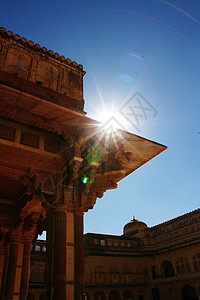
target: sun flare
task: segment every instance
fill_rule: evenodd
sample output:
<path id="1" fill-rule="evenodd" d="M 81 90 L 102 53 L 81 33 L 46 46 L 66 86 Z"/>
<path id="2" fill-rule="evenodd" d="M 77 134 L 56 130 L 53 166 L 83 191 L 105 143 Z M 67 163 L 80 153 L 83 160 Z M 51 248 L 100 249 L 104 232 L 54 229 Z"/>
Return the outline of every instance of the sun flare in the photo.
<path id="1" fill-rule="evenodd" d="M 98 121 L 99 121 L 102 123 L 102 127 L 104 131 L 108 132 L 108 133 L 112 131 L 116 131 L 119 129 L 125 129 L 123 124 L 124 122 L 124 121 L 118 110 L 114 108 L 110 109 L 106 109 L 99 111 L 99 112 L 96 117 Z"/>

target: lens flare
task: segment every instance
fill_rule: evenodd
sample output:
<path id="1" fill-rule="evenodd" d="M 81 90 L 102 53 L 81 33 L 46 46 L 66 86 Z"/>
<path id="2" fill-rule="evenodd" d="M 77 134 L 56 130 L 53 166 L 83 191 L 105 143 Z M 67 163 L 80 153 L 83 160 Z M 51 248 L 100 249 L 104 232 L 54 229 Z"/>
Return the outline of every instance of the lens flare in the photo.
<path id="1" fill-rule="evenodd" d="M 90 179 L 89 180 L 89 176 L 85 175 L 83 175 L 82 180 L 83 184 L 87 184 L 88 183 Z"/>

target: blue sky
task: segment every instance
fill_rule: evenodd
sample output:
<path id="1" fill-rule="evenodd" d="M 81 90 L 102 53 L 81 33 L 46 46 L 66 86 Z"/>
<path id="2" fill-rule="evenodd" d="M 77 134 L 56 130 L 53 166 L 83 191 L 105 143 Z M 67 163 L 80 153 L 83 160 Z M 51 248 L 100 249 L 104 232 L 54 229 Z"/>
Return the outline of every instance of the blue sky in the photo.
<path id="1" fill-rule="evenodd" d="M 168 149 L 140 168 L 119 183 L 117 189 L 106 192 L 102 199 L 98 199 L 94 209 L 85 214 L 85 232 L 95 232 L 113 234 L 122 234 L 122 229 L 125 224 L 132 219 L 132 215 L 151 226 L 188 212 L 199 207 L 200 190 L 200 154 L 200 90 L 199 86 L 200 70 L 200 2 L 196 0 L 186 0 L 162 1 L 158 0 L 104 1 L 54 1 L 38 0 L 34 1 L 8 0 L 0 0 L 0 14 L 1 26 L 29 39 L 82 64 L 87 73 L 84 78 L 84 97 L 86 101 L 85 109 L 90 117 L 101 119 L 105 114 L 105 109 L 116 117 L 129 131 L 168 146 Z M 148 115 L 147 120 L 140 118 L 139 131 L 130 123 L 121 118 L 119 111 L 122 105 L 138 91 L 157 111 L 156 116 Z"/>

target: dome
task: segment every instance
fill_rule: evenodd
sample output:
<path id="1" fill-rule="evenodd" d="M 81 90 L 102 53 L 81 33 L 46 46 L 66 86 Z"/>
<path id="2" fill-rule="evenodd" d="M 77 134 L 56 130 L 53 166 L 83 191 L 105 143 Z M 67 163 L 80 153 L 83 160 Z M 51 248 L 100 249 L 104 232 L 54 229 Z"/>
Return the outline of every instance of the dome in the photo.
<path id="1" fill-rule="evenodd" d="M 141 232 L 141 231 L 145 231 L 147 230 L 147 226 L 144 222 L 137 220 L 133 215 L 133 220 L 132 220 L 124 226 L 123 230 L 123 234 L 126 235 L 132 236 L 133 235 L 139 235 L 137 234 Z"/>

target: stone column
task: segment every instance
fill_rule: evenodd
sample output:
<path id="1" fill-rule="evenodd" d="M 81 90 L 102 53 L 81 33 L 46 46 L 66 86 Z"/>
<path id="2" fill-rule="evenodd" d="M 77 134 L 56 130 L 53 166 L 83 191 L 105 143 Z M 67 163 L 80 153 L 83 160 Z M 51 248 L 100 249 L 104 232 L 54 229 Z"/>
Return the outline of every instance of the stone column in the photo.
<path id="1" fill-rule="evenodd" d="M 5 300 L 25 300 L 27 296 L 28 291 L 29 269 L 30 256 L 32 239 L 35 235 L 36 231 L 37 222 L 43 210 L 42 207 L 41 202 L 37 197 L 33 197 L 33 199 L 27 202 L 25 206 L 21 210 L 20 215 L 17 216 L 13 223 L 14 227 L 11 232 L 10 239 L 10 246 L 8 268 L 7 273 L 7 277 L 5 289 Z"/>
<path id="2" fill-rule="evenodd" d="M 9 256 L 9 252 L 7 251 L 3 251 L 0 256 L 1 262 L 0 260 L 1 268 L 1 273 L 0 290 L 0 299 L 4 299 L 6 283 L 7 275 L 8 266 Z"/>
<path id="3" fill-rule="evenodd" d="M 16 274 L 17 263 L 18 255 L 18 247 L 19 247 L 18 243 L 11 243 L 10 247 L 9 260 L 7 274 L 7 278 L 5 290 L 5 300 L 12 300 L 14 295 L 14 291 Z"/>
<path id="4" fill-rule="evenodd" d="M 74 213 L 70 212 L 67 211 L 66 214 L 67 218 L 67 222 L 66 224 L 67 228 L 66 241 L 66 284 L 67 282 L 66 291 L 66 299 L 69 300 L 74 300 Z"/>
<path id="5" fill-rule="evenodd" d="M 60 211 L 60 209 L 55 209 L 54 214 L 54 254 L 53 275 L 53 282 L 54 292 L 53 299 L 58 300 L 68 299 L 66 297 L 66 214 L 64 211 Z"/>
<path id="6" fill-rule="evenodd" d="M 26 268 L 30 269 L 29 268 L 30 252 L 30 247 L 29 249 L 29 253 L 27 256 L 27 249 L 25 245 L 24 247 L 23 240 L 23 236 L 19 234 L 18 237 L 11 237 L 11 241 L 9 254 L 6 280 L 5 291 L 4 296 L 6 297 L 2 299 L 9 300 L 13 300 L 13 299 L 17 300 L 20 299 L 21 289 L 21 281 L 23 277 L 23 288 L 22 290 L 24 294 L 24 298 L 22 299 L 26 299 L 27 294 L 28 290 L 27 288 L 28 286 L 28 273 L 26 277 Z M 25 265 L 24 263 L 26 260 L 27 264 Z M 25 272 L 25 274 L 22 273 Z"/>
<path id="7" fill-rule="evenodd" d="M 2 248 L 0 244 L 0 288 L 2 284 L 2 280 L 4 272 L 4 266 L 5 254 L 3 250 L 4 250 L 3 247 Z M 0 290 L 1 292 L 1 288 Z"/>
<path id="8" fill-rule="evenodd" d="M 28 292 L 29 274 L 30 263 L 31 247 L 31 242 L 24 244 L 23 258 L 22 267 L 21 279 L 20 294 L 20 300 L 26 300 Z"/>
<path id="9" fill-rule="evenodd" d="M 73 300 L 74 298 L 74 214 L 70 212 L 63 208 L 52 208 L 52 210 L 48 212 L 47 217 L 47 253 L 46 264 L 45 277 L 47 292 L 47 299 L 50 300 L 54 299 L 55 300 Z"/>
<path id="10" fill-rule="evenodd" d="M 45 267 L 45 287 L 47 291 L 47 300 L 51 300 L 52 298 L 52 286 L 53 268 L 53 246 L 54 242 L 53 221 L 53 216 L 50 211 L 51 210 L 47 210 L 47 216 L 46 220 L 47 224 L 47 229 L 46 244 L 47 248 L 46 248 Z"/>
<path id="11" fill-rule="evenodd" d="M 74 257 L 75 277 L 75 300 L 80 300 L 84 299 L 84 295 L 83 295 L 85 283 L 84 264 L 84 247 L 83 226 L 83 213 L 79 213 L 81 214 L 75 214 L 74 219 Z"/>

